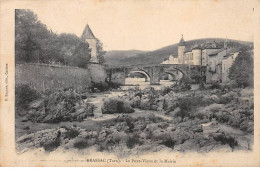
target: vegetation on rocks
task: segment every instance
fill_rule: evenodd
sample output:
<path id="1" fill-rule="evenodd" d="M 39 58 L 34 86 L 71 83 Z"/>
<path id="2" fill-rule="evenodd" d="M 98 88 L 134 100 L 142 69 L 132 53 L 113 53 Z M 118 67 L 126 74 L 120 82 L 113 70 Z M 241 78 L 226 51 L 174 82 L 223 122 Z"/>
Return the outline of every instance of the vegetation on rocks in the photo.
<path id="1" fill-rule="evenodd" d="M 70 121 L 74 120 L 81 121 L 87 117 L 89 116 L 93 116 L 94 106 L 88 103 L 85 103 L 83 99 L 82 100 L 81 95 L 76 92 L 69 90 L 64 91 L 60 90 L 62 91 L 55 92 L 48 95 L 38 100 L 31 102 L 28 108 L 27 116 L 28 120 L 35 122 L 53 123 L 63 121 Z"/>
<path id="2" fill-rule="evenodd" d="M 112 122 L 103 124 L 102 129 L 98 131 L 89 130 L 84 128 L 74 127 L 62 127 L 50 130 L 45 130 L 22 136 L 18 138 L 17 143 L 18 143 L 17 148 L 19 151 L 30 148 L 38 148 L 42 147 L 47 151 L 51 151 L 58 148 L 70 149 L 74 148 L 79 149 L 83 149 L 91 147 L 96 149 L 98 151 L 114 152 L 120 156 L 128 156 L 134 154 L 142 154 L 147 152 L 164 150 L 185 152 L 189 151 L 208 152 L 215 149 L 215 150 L 220 149 L 231 150 L 241 146 L 240 145 L 235 137 L 225 132 L 218 129 L 211 132 L 204 132 L 202 126 L 195 121 L 188 121 L 178 124 L 177 124 L 172 121 L 166 121 L 152 114 L 147 114 L 143 117 L 135 118 L 129 115 L 120 115 L 115 119 Z M 71 133 L 71 129 L 75 129 L 72 131 L 78 133 Z M 49 143 L 43 145 L 44 142 Z"/>
<path id="3" fill-rule="evenodd" d="M 27 85 L 19 85 L 21 86 L 16 86 L 15 89 L 15 104 L 16 108 L 25 109 L 28 107 L 29 103 L 30 103 L 34 100 L 35 100 L 41 96 L 37 91 L 31 88 Z"/>
<path id="4" fill-rule="evenodd" d="M 102 109 L 102 113 L 105 114 L 124 113 L 133 113 L 134 111 L 134 109 L 130 106 L 129 102 L 127 102 L 119 98 L 108 98 L 110 99 L 106 99 L 103 104 Z"/>
<path id="5" fill-rule="evenodd" d="M 218 85 L 212 85 L 209 89 L 213 90 L 206 90 L 198 91 L 194 92 L 188 91 L 179 92 L 179 90 L 173 87 L 166 87 L 159 91 L 152 88 L 148 88 L 143 90 L 137 89 L 132 89 L 127 95 L 122 97 L 122 100 L 129 101 L 131 106 L 135 108 L 139 108 L 145 110 L 149 110 L 164 111 L 165 115 L 172 116 L 176 122 L 182 122 L 186 120 L 193 120 L 198 119 L 202 122 L 208 122 L 214 119 L 216 119 L 218 122 L 226 124 L 236 128 L 240 128 L 241 130 L 249 133 L 253 133 L 254 108 L 253 95 L 253 91 L 249 88 L 243 89 L 235 88 L 237 89 L 232 89 Z"/>

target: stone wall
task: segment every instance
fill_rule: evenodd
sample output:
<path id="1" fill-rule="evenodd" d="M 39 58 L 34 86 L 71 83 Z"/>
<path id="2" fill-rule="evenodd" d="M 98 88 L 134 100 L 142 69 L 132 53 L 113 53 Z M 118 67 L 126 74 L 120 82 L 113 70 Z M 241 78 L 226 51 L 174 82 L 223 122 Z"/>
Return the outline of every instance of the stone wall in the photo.
<path id="1" fill-rule="evenodd" d="M 104 84 L 106 81 L 107 75 L 105 67 L 101 65 L 97 64 L 90 64 L 89 63 L 88 68 L 90 72 L 90 76 L 92 81 L 96 83 L 100 83 Z"/>
<path id="2" fill-rule="evenodd" d="M 43 92 L 47 90 L 52 90 L 64 88 L 72 87 L 78 90 L 78 91 L 82 91 L 85 90 L 91 86 L 91 79 L 90 72 L 88 69 L 84 69 L 75 67 L 55 66 L 46 65 L 42 64 L 17 64 L 16 66 L 15 73 L 15 77 L 16 85 L 27 84 L 38 91 Z"/>

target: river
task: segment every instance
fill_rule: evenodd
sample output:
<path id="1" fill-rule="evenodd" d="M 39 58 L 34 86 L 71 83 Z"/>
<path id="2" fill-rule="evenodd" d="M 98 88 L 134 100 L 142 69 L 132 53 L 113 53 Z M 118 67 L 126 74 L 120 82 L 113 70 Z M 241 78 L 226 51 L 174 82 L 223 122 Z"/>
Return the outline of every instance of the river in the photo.
<path id="1" fill-rule="evenodd" d="M 152 85 L 151 86 L 149 82 L 145 82 L 144 78 L 126 78 L 126 86 L 121 86 L 118 91 L 112 91 L 100 93 L 91 93 L 88 97 L 86 102 L 91 103 L 96 106 L 94 113 L 94 117 L 87 117 L 84 121 L 80 122 L 76 121 L 72 122 L 48 123 L 44 123 L 22 122 L 17 116 L 16 121 L 16 137 L 20 136 L 29 132 L 26 127 L 30 127 L 30 132 L 34 132 L 40 130 L 51 128 L 56 128 L 62 126 L 67 126 L 74 125 L 94 130 L 101 127 L 102 122 L 109 121 L 116 118 L 119 114 L 106 115 L 102 115 L 101 108 L 104 100 L 111 97 L 116 96 L 121 96 L 125 94 L 125 91 L 138 85 L 141 90 L 147 87 L 154 87 L 157 91 L 164 87 L 172 85 L 175 82 L 167 80 L 161 80 L 159 85 Z M 230 132 L 229 134 L 235 135 L 240 142 L 247 144 L 252 142 L 253 138 L 251 134 L 246 134 L 240 130 L 229 126 L 220 124 L 216 127 L 209 126 L 211 122 L 202 125 L 204 133 L 210 133 L 219 129 Z M 164 113 L 159 111 L 146 110 L 136 109 L 135 107 L 135 112 L 130 115 L 136 117 L 144 116 L 151 113 L 165 120 L 171 120 L 174 118 L 164 115 Z M 191 90 L 195 90 L 199 85 L 193 85 Z"/>

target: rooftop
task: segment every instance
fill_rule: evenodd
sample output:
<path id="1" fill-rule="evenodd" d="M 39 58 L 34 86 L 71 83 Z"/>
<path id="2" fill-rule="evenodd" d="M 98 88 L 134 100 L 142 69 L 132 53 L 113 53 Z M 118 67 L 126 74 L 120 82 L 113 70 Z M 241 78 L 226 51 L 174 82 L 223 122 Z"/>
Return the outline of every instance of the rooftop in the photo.
<path id="1" fill-rule="evenodd" d="M 185 46 L 186 44 L 183 38 L 183 34 L 181 38 L 181 39 L 178 45 L 179 46 Z"/>
<path id="2" fill-rule="evenodd" d="M 85 41 L 87 39 L 96 39 L 96 38 L 90 28 L 88 24 L 87 24 L 82 34 L 81 39 Z"/>
<path id="3" fill-rule="evenodd" d="M 212 56 L 219 54 L 218 53 L 223 51 L 227 49 L 223 48 L 218 50 L 217 50 L 210 53 L 207 55 Z"/>

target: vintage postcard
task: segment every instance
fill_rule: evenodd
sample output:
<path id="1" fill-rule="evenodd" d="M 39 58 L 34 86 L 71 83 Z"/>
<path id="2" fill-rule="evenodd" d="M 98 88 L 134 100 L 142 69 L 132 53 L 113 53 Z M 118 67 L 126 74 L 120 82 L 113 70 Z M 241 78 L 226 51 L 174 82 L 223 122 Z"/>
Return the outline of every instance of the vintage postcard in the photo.
<path id="1" fill-rule="evenodd" d="M 260 51 L 260 1 L 254 0 L 136 0 L 62 0 L 43 1 L 23 0 L 1 0 L 0 5 L 0 57 L 1 79 L 0 166 L 7 166 L 126 166 L 146 166 L 150 167 L 183 166 L 260 166 L 260 130 L 259 89 L 260 85 L 258 68 Z"/>

